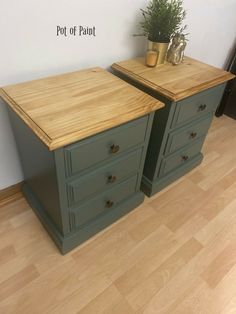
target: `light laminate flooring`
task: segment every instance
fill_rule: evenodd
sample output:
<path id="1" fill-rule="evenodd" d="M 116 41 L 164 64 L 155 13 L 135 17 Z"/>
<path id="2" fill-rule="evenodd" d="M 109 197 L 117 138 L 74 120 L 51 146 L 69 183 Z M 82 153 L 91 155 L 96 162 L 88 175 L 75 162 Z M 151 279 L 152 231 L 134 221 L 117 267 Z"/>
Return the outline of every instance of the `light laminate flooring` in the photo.
<path id="1" fill-rule="evenodd" d="M 117 222 L 65 256 L 61 255 L 48 235 L 23 197 L 6 204 L 0 204 L 0 313 L 7 314 L 72 314 L 76 313 L 85 314 L 157 314 L 161 313 L 182 314 L 236 314 L 236 121 L 224 116 L 219 119 L 215 118 L 203 149 L 205 157 L 203 163 L 191 172 L 150 199 L 146 198 L 142 205 Z"/>

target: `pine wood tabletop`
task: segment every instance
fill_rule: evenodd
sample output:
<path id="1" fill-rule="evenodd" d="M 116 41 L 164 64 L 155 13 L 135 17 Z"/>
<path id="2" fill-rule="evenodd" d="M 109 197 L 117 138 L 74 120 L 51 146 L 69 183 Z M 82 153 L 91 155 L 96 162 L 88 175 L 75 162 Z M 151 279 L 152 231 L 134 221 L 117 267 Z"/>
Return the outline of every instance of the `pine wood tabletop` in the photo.
<path id="1" fill-rule="evenodd" d="M 69 73 L 4 87 L 0 91 L 0 95 L 5 101 L 49 148 L 49 150 L 54 150 L 77 141 L 114 127 L 135 119 L 158 109 L 162 108 L 164 104 L 123 81 L 112 74 L 98 67 L 70 73 Z"/>
<path id="2" fill-rule="evenodd" d="M 174 101 L 177 101 L 190 96 L 204 90 L 222 83 L 232 79 L 236 76 L 221 69 L 209 65 L 188 57 L 185 57 L 182 64 L 175 66 L 167 62 L 154 68 L 146 67 L 144 57 L 137 58 L 119 62 L 113 64 L 112 68 L 147 87 Z"/>

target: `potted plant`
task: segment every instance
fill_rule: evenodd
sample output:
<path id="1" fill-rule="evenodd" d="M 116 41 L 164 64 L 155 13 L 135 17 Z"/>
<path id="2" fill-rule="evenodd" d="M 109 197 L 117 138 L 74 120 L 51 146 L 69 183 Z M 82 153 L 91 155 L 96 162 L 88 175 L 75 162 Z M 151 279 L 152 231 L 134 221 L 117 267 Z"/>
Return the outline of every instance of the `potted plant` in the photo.
<path id="1" fill-rule="evenodd" d="M 182 22 L 186 15 L 186 12 L 183 7 L 183 0 L 152 0 L 148 5 L 145 10 L 141 9 L 144 19 L 141 23 L 141 26 L 143 30 L 143 35 L 148 38 L 148 50 L 156 50 L 158 54 L 157 64 L 164 63 L 170 40 L 173 34 L 179 31 L 181 27 Z"/>

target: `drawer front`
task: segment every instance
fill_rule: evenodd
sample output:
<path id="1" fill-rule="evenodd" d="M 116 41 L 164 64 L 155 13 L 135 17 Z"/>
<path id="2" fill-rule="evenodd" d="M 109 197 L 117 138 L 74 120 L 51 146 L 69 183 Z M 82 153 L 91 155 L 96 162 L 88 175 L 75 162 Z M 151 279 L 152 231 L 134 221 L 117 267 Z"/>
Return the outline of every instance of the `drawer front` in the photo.
<path id="1" fill-rule="evenodd" d="M 189 144 L 194 142 L 197 139 L 201 137 L 206 135 L 211 123 L 212 119 L 212 115 L 211 113 L 208 117 L 196 123 L 192 123 L 191 126 L 186 127 L 170 133 L 168 139 L 166 147 L 165 152 L 166 155 L 170 153 L 172 153 L 185 146 Z"/>
<path id="2" fill-rule="evenodd" d="M 91 173 L 69 183 L 67 188 L 68 194 L 69 206 L 72 206 L 77 203 L 81 201 L 90 195 L 97 193 L 105 189 L 110 188 L 119 183 L 126 178 L 127 178 L 138 172 L 139 170 L 142 154 L 142 148 L 141 148 L 125 156 L 118 159 L 114 162 L 108 164 Z"/>
<path id="3" fill-rule="evenodd" d="M 136 175 L 124 182 L 111 189 L 110 189 L 89 201 L 83 205 L 74 210 L 75 216 L 75 221 L 76 227 L 80 227 L 88 223 L 92 220 L 105 213 L 112 210 L 119 204 L 130 196 L 135 193 L 138 175 Z"/>
<path id="4" fill-rule="evenodd" d="M 148 115 L 139 119 L 97 135 L 79 142 L 66 148 L 65 151 L 67 174 L 72 175 L 76 173 L 86 169 L 93 165 L 106 160 L 109 162 L 113 160 L 123 152 L 144 142 L 145 136 L 148 120 Z"/>
<path id="5" fill-rule="evenodd" d="M 204 142 L 204 137 L 199 139 L 189 146 L 184 149 L 181 150 L 177 153 L 167 158 L 163 159 L 161 164 L 160 175 L 158 176 L 163 176 L 175 169 L 186 164 L 201 151 L 202 146 Z"/>
<path id="6" fill-rule="evenodd" d="M 210 112 L 214 112 L 218 106 L 222 96 L 225 84 L 215 87 L 208 90 L 187 98 L 181 101 L 177 102 L 176 111 L 173 119 L 172 126 L 173 127 L 181 124 L 191 120 L 192 119 L 196 119 L 201 117 Z"/>

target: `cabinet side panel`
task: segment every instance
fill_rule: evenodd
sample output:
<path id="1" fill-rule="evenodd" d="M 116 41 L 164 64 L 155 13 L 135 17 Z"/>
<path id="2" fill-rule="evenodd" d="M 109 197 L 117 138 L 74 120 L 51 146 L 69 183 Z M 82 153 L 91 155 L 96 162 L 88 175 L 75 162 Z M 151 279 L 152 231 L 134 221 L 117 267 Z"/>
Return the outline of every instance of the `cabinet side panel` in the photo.
<path id="1" fill-rule="evenodd" d="M 48 149 L 26 125 L 12 110 L 11 108 L 8 108 L 9 114 L 19 153 L 23 170 L 25 183 L 29 186 L 37 200 L 41 205 L 45 212 L 60 231 L 63 232 L 63 226 L 60 211 L 59 194 L 58 190 L 57 179 L 54 157 L 54 152 L 50 152 Z"/>
<path id="2" fill-rule="evenodd" d="M 166 106 L 155 113 L 152 129 L 148 147 L 145 164 L 144 169 L 144 174 L 147 178 L 151 180 L 153 179 L 155 174 L 159 156 L 160 156 L 161 149 L 164 144 L 164 135 L 166 132 L 166 126 L 169 115 L 170 109 L 170 104 L 166 104 Z"/>

